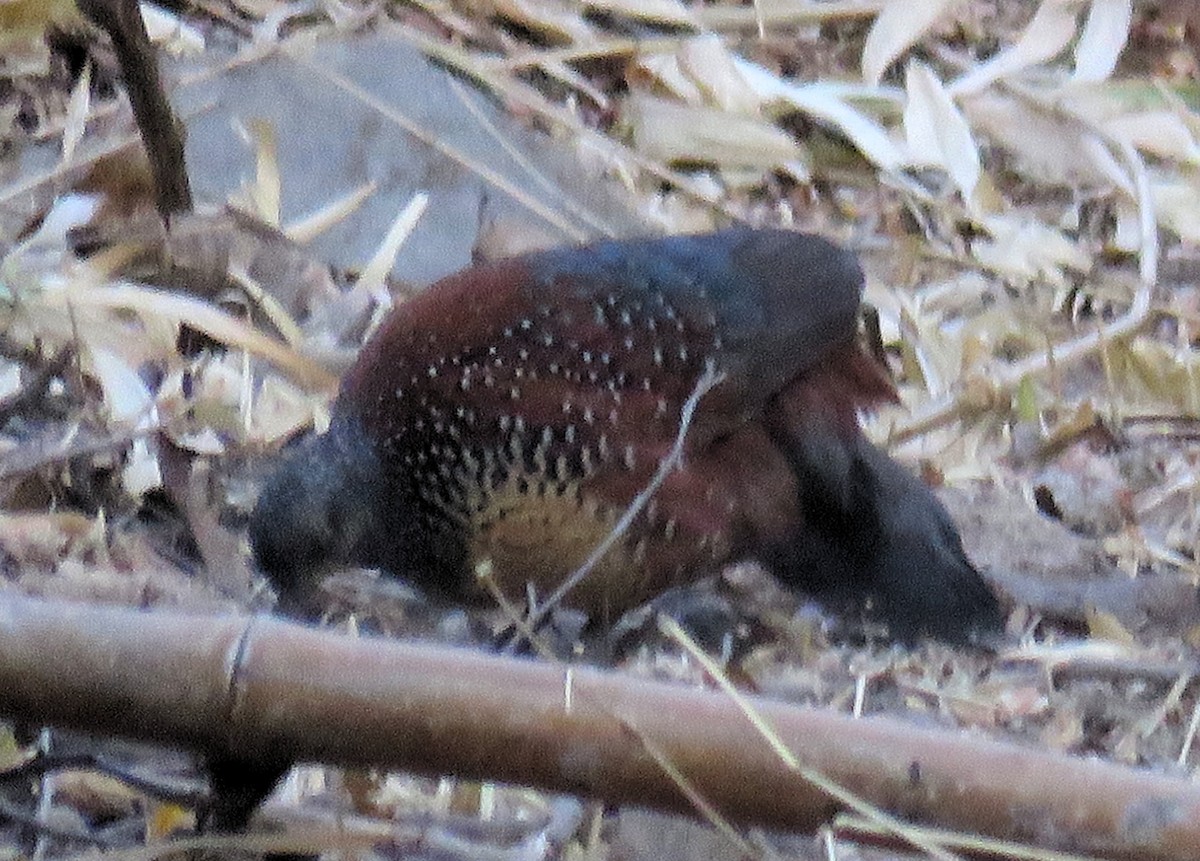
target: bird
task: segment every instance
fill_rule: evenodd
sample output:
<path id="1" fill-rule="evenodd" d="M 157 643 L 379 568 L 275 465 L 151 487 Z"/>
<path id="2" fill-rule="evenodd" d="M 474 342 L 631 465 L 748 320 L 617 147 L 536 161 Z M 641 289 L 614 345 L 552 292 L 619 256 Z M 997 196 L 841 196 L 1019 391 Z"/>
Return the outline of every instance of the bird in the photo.
<path id="1" fill-rule="evenodd" d="M 857 336 L 864 277 L 854 254 L 819 236 L 784 229 L 740 227 L 693 235 L 606 240 L 540 251 L 469 267 L 437 282 L 391 311 L 341 381 L 326 431 L 294 446 L 262 488 L 248 527 L 252 554 L 287 612 L 303 616 L 319 609 L 323 576 L 340 565 L 380 569 L 437 600 L 467 606 L 490 600 L 481 570 L 513 601 L 551 593 L 584 562 L 648 488 L 655 488 L 610 549 L 562 601 L 602 621 L 741 560 L 757 562 L 792 592 L 883 625 L 896 641 L 984 642 L 1003 627 L 999 599 L 966 556 L 952 519 L 927 485 L 863 436 L 861 413 L 898 398 L 888 372 Z"/>

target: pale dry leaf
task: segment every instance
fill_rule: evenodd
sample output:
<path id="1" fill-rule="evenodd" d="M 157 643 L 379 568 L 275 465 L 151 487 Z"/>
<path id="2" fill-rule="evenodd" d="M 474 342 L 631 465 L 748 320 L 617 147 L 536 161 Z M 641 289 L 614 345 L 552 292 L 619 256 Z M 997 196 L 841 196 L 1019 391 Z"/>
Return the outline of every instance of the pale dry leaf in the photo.
<path id="1" fill-rule="evenodd" d="M 657 53 L 641 55 L 638 60 L 638 66 L 647 73 L 668 92 L 686 104 L 699 106 L 705 104 L 705 95 L 699 84 L 683 70 L 678 53 Z"/>
<path id="2" fill-rule="evenodd" d="M 1192 243 L 1200 243 L 1200 206 L 1196 205 L 1200 197 L 1200 184 L 1187 176 L 1163 174 L 1151 180 L 1151 191 L 1159 224 L 1175 233 L 1182 240 Z"/>
<path id="3" fill-rule="evenodd" d="M 303 429 L 313 426 L 316 413 L 325 399 L 314 400 L 314 396 L 307 394 L 278 377 L 273 375 L 265 378 L 253 403 L 247 441 L 262 446 L 273 444 L 291 437 Z"/>
<path id="4" fill-rule="evenodd" d="M 1113 212 L 1115 227 L 1109 240 L 1109 244 L 1112 250 L 1128 254 L 1136 252 L 1141 245 L 1142 225 L 1141 213 L 1135 201 L 1129 198 L 1122 197 L 1115 201 Z M 1156 207 L 1161 220 L 1162 214 L 1161 205 L 1156 201 Z"/>
<path id="5" fill-rule="evenodd" d="M 704 35 L 685 41 L 678 49 L 679 67 L 697 86 L 705 94 L 707 103 L 720 109 L 735 114 L 757 114 L 761 105 L 761 98 L 749 85 L 738 69 L 735 58 L 716 35 Z"/>
<path id="6" fill-rule="evenodd" d="M 978 92 L 995 82 L 1051 60 L 1064 50 L 1076 33 L 1078 10 L 1077 0 L 1043 0 L 1037 11 L 1014 44 L 962 75 L 948 86 L 949 91 L 956 97 Z"/>
<path id="7" fill-rule="evenodd" d="M 796 110 L 833 127 L 840 132 L 858 149 L 861 154 L 879 168 L 888 171 L 897 170 L 907 162 L 907 153 L 893 141 L 882 125 L 842 99 L 837 89 L 817 83 L 801 85 L 786 82 L 760 65 L 739 58 L 736 62 L 744 78 L 764 102 Z"/>
<path id="8" fill-rule="evenodd" d="M 164 432 L 181 446 L 201 454 L 212 454 L 224 452 L 226 440 L 246 441 L 245 423 L 242 416 L 242 395 L 246 384 L 240 355 L 227 354 L 221 357 L 212 357 L 187 369 L 173 372 L 163 382 L 156 399 L 157 406 L 165 421 Z"/>
<path id="9" fill-rule="evenodd" d="M 37 282 L 42 275 L 59 272 L 64 258 L 69 255 L 67 238 L 70 231 L 86 224 L 96 216 L 103 203 L 103 195 L 68 192 L 57 197 L 35 232 L 9 250 L 0 263 L 3 268 L 3 280 L 6 292 L 13 291 L 23 282 Z"/>
<path id="10" fill-rule="evenodd" d="M 353 289 L 373 298 L 379 306 L 386 309 L 391 307 L 390 294 L 386 288 L 386 276 L 391 270 L 401 247 L 408 238 L 428 205 L 429 197 L 427 193 L 418 190 L 408 203 L 397 215 L 380 245 L 367 263 Z"/>
<path id="11" fill-rule="evenodd" d="M 239 192 L 231 196 L 230 203 L 257 218 L 269 226 L 278 227 L 281 208 L 281 181 L 278 160 L 278 141 L 274 126 L 266 120 L 253 119 L 239 128 L 244 140 L 253 146 L 255 154 L 255 175 L 253 181 L 243 181 Z"/>
<path id="12" fill-rule="evenodd" d="M 1134 647 L 1136 643 L 1135 637 L 1119 620 L 1116 616 L 1093 607 L 1087 607 L 1086 614 L 1089 634 L 1092 638 L 1130 647 Z"/>
<path id="13" fill-rule="evenodd" d="M 1092 259 L 1083 249 L 1055 228 L 1043 223 L 1035 216 L 1019 212 L 982 217 L 980 224 L 989 233 L 990 239 L 979 239 L 971 243 L 971 253 L 979 263 L 1015 283 L 1025 283 L 1038 278 L 1052 283 L 1062 283 L 1066 269 L 1082 272 L 1088 271 L 1092 265 Z"/>
<path id="14" fill-rule="evenodd" d="M 634 146 L 647 157 L 668 163 L 682 161 L 711 163 L 723 168 L 751 167 L 761 169 L 772 169 L 803 158 L 803 150 L 793 138 L 770 122 L 749 117 L 732 116 L 718 109 L 688 106 L 642 94 L 635 94 L 626 101 L 625 119 L 632 130 Z"/>
<path id="15" fill-rule="evenodd" d="M 109 350 L 93 348 L 89 348 L 85 358 L 90 371 L 100 384 L 109 420 L 122 427 L 146 430 L 154 427 L 159 423 L 154 394 L 134 369 Z M 122 485 L 128 494 L 136 498 L 161 485 L 162 479 L 157 458 L 144 437 L 134 440 L 126 456 L 122 471 Z"/>
<path id="16" fill-rule="evenodd" d="M 1112 384 L 1121 398 L 1123 406 L 1174 414 L 1189 412 L 1200 400 L 1200 360 L 1189 350 L 1181 350 L 1169 344 L 1150 339 L 1135 339 L 1131 341 L 1114 344 L 1108 348 L 1112 370 Z"/>
<path id="17" fill-rule="evenodd" d="M 359 209 L 376 191 L 377 183 L 373 180 L 369 180 L 336 199 L 305 216 L 283 226 L 282 231 L 288 238 L 300 245 L 304 245 L 334 226 L 342 222 Z"/>
<path id="18" fill-rule="evenodd" d="M 1137 195 L 1134 184 L 1126 168 L 1118 162 L 1102 139 L 1083 121 L 1060 114 L 1051 114 L 1035 109 L 1025 101 L 997 91 L 988 91 L 958 101 L 974 132 L 985 135 L 1014 155 L 1019 170 L 1031 180 L 1085 189 L 1103 189 L 1115 187 L 1132 199 Z"/>
<path id="19" fill-rule="evenodd" d="M 161 47 L 173 56 L 194 56 L 203 53 L 205 46 L 205 39 L 200 30 L 184 21 L 174 13 L 150 3 L 144 2 L 139 4 L 141 13 L 150 41 L 154 44 Z"/>
<path id="20" fill-rule="evenodd" d="M 1124 141 L 1151 155 L 1172 160 L 1189 167 L 1200 165 L 1200 146 L 1188 125 L 1176 112 L 1168 110 L 1126 114 L 1110 118 L 1102 123 L 1104 130 L 1119 140 Z"/>
<path id="21" fill-rule="evenodd" d="M 70 161 L 85 132 L 90 108 L 90 87 L 92 75 L 92 62 L 86 61 L 78 81 L 73 88 L 68 102 L 64 124 L 62 151 L 62 160 L 66 162 Z"/>
<path id="22" fill-rule="evenodd" d="M 1073 78 L 1078 81 L 1103 81 L 1111 76 L 1128 39 L 1132 15 L 1132 0 L 1093 0 L 1075 48 L 1075 68 Z"/>
<path id="23" fill-rule="evenodd" d="M 932 165 L 946 170 L 965 201 L 971 201 L 981 174 L 981 162 L 969 125 L 933 71 L 923 63 L 911 61 L 906 71 L 906 90 L 908 98 L 903 117 L 903 125 L 911 157 L 916 163 Z"/>
<path id="24" fill-rule="evenodd" d="M 878 84 L 887 68 L 940 21 L 961 4 L 962 0 L 929 0 L 916 4 L 903 0 L 891 0 L 881 11 L 874 21 L 866 39 L 861 58 L 862 74 L 865 82 L 870 85 Z"/>
<path id="25" fill-rule="evenodd" d="M 106 349 L 91 349 L 85 357 L 85 366 L 100 384 L 109 419 L 120 424 L 135 426 L 153 412 L 154 398 L 149 388 L 133 367 L 129 366 L 123 359 Z"/>

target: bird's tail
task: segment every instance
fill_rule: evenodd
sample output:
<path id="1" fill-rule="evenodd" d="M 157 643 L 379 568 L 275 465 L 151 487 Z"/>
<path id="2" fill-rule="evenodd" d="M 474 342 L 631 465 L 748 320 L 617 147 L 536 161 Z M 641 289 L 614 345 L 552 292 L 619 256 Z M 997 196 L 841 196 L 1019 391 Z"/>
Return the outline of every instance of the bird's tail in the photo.
<path id="1" fill-rule="evenodd" d="M 999 632 L 1003 619 L 995 595 L 965 555 L 954 522 L 929 487 L 862 436 L 856 411 L 893 391 L 880 370 L 870 371 L 875 361 L 860 350 L 805 376 L 780 394 L 771 412 L 771 435 L 784 452 L 797 476 L 802 522 L 795 534 L 769 548 L 764 561 L 782 581 L 842 610 L 857 609 L 886 624 L 893 638 L 912 640 L 925 635 L 960 643 Z"/>

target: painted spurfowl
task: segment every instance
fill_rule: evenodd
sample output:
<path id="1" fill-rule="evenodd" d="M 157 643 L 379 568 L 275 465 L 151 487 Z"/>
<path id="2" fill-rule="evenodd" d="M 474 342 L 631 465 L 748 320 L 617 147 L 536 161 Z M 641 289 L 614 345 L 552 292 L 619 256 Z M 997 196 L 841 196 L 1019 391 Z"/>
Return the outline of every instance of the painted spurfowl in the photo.
<path id="1" fill-rule="evenodd" d="M 619 542 L 567 597 L 567 603 L 603 619 L 736 560 L 757 559 L 784 584 L 843 610 L 854 607 L 887 624 L 892 637 L 968 640 L 1000 629 L 1002 617 L 995 596 L 967 559 L 948 513 L 924 484 L 864 438 L 858 412 L 896 397 L 885 371 L 859 344 L 856 327 L 864 278 L 853 256 L 819 237 L 781 230 L 735 229 L 701 235 L 603 242 L 542 252 L 471 268 L 449 276 L 393 311 L 343 380 L 328 432 L 297 447 L 265 486 L 251 523 L 251 547 L 288 608 L 311 610 L 321 578 L 336 563 L 378 567 L 431 593 L 463 603 L 486 595 L 473 572 L 485 562 L 508 594 L 523 601 L 529 583 L 543 597 L 581 564 L 650 481 L 680 434 L 681 412 L 707 371 L 721 380 L 698 400 L 686 432 L 683 456 Z"/>

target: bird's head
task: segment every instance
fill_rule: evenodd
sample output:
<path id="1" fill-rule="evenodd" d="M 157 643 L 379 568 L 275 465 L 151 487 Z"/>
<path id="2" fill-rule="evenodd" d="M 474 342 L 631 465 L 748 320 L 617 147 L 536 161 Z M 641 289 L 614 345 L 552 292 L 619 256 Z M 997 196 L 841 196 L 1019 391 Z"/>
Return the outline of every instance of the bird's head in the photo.
<path id="1" fill-rule="evenodd" d="M 336 422 L 327 433 L 305 441 L 287 453 L 284 462 L 263 487 L 251 519 L 249 537 L 255 561 L 277 591 L 280 608 L 291 615 L 311 616 L 320 606 L 319 595 L 322 579 L 338 565 L 372 566 L 380 563 L 379 538 L 387 534 L 380 521 L 388 503 L 386 479 L 372 444 L 352 422 Z"/>

